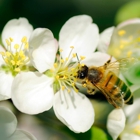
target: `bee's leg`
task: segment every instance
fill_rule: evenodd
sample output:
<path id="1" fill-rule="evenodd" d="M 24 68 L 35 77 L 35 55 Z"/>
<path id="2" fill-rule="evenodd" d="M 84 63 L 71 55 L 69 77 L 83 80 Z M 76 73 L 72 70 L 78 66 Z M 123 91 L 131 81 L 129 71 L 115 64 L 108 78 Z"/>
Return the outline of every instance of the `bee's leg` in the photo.
<path id="1" fill-rule="evenodd" d="M 108 64 L 111 62 L 112 56 L 110 56 L 110 59 L 104 64 L 104 68 L 107 68 Z"/>
<path id="2" fill-rule="evenodd" d="M 87 90 L 88 94 L 93 95 L 95 94 L 95 89 L 89 88 L 87 88 Z"/>

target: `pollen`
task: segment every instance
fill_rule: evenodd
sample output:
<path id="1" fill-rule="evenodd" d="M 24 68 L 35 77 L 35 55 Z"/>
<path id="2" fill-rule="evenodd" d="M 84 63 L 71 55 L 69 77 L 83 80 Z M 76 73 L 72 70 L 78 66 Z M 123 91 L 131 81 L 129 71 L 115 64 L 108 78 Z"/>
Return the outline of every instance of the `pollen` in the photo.
<path id="1" fill-rule="evenodd" d="M 76 53 L 73 53 L 73 57 L 76 57 Z"/>
<path id="2" fill-rule="evenodd" d="M 138 120 L 140 120 L 140 113 L 138 116 Z"/>
<path id="3" fill-rule="evenodd" d="M 81 66 L 85 66 L 84 62 L 82 65 L 81 63 Z"/>
<path id="4" fill-rule="evenodd" d="M 62 50 L 64 49 L 59 49 L 60 52 L 64 51 Z"/>
<path id="5" fill-rule="evenodd" d="M 25 51 L 27 51 L 24 46 L 26 46 L 27 43 L 28 45 L 27 38 L 28 37 L 23 37 L 21 40 L 21 44 L 14 44 L 14 39 L 10 37 L 8 38 L 10 39 L 6 39 L 7 49 L 7 51 L 6 52 L 2 52 L 0 53 L 2 56 L 2 57 L 6 64 L 6 68 L 7 67 L 9 71 L 11 71 L 12 74 L 15 75 L 20 72 L 25 65 L 29 62 L 29 57 L 25 55 Z"/>
<path id="6" fill-rule="evenodd" d="M 54 87 L 53 85 L 54 89 L 56 86 L 57 88 L 53 90 L 56 91 L 54 92 L 58 91 L 58 88 L 63 91 L 64 92 L 70 93 L 72 90 L 70 89 L 72 89 L 76 92 L 78 92 L 78 88 L 76 87 L 77 77 L 77 72 L 78 72 L 80 67 L 79 66 L 79 65 L 82 60 L 83 59 L 78 60 L 77 58 L 77 62 L 75 59 L 73 60 L 77 55 L 76 53 L 72 53 L 72 52 L 74 48 L 72 45 L 70 48 L 70 52 L 67 57 L 66 57 L 62 59 L 61 52 L 61 50 L 59 50 L 60 52 L 60 57 L 56 57 L 56 60 L 54 64 L 54 67 L 49 70 L 49 73 L 52 73 L 52 77 L 54 77 Z M 44 74 L 48 75 L 48 71 L 47 73 Z M 56 85 L 57 83 L 57 87 Z"/>
<path id="7" fill-rule="evenodd" d="M 139 135 L 140 135 L 140 125 L 138 125 L 134 128 L 134 132 Z"/>
<path id="8" fill-rule="evenodd" d="M 127 53 L 127 57 L 131 57 L 132 55 L 132 51 L 128 51 Z"/>
<path id="9" fill-rule="evenodd" d="M 58 66 L 57 63 L 54 63 L 54 67 L 56 68 Z"/>
<path id="10" fill-rule="evenodd" d="M 80 56 L 80 60 L 84 60 L 85 58 L 85 56 Z"/>
<path id="11" fill-rule="evenodd" d="M 85 87 L 88 85 L 84 83 L 82 86 Z"/>
<path id="12" fill-rule="evenodd" d="M 14 47 L 16 50 L 19 49 L 19 45 L 17 44 L 15 44 Z"/>
<path id="13" fill-rule="evenodd" d="M 61 89 L 64 90 L 65 88 L 65 86 L 61 86 Z"/>
<path id="14" fill-rule="evenodd" d="M 9 39 L 11 43 L 12 42 L 14 41 L 13 38 L 10 37 Z"/>
<path id="15" fill-rule="evenodd" d="M 74 47 L 75 46 L 71 46 L 69 47 L 73 49 Z"/>
<path id="16" fill-rule="evenodd" d="M 27 37 L 25 35 L 21 40 L 22 43 L 26 43 L 27 41 Z"/>
<path id="17" fill-rule="evenodd" d="M 61 63 L 64 63 L 64 59 L 61 59 Z"/>
<path id="18" fill-rule="evenodd" d="M 10 42 L 7 38 L 6 40 L 7 46 L 10 46 L 11 43 Z"/>
<path id="19" fill-rule="evenodd" d="M 119 32 L 118 30 L 118 35 L 121 36 L 122 36 L 127 33 L 126 32 L 125 30 L 120 30 Z"/>

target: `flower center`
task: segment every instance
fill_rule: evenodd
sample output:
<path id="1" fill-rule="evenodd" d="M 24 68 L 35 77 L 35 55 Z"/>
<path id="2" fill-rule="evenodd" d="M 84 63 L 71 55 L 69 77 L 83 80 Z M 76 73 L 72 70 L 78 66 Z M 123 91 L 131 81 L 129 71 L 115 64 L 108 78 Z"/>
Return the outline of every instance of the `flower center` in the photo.
<path id="1" fill-rule="evenodd" d="M 23 70 L 25 65 L 26 65 L 29 60 L 29 57 L 25 55 L 26 51 L 28 50 L 28 46 L 29 46 L 27 41 L 27 37 L 23 37 L 21 40 L 21 44 L 16 44 L 12 45 L 13 41 L 14 40 L 10 37 L 9 39 L 6 39 L 7 47 L 7 51 L 3 52 L 0 52 L 0 54 L 1 54 L 4 61 L 5 61 L 5 66 L 4 64 L 1 68 L 7 72 L 9 72 L 9 70 L 12 74 L 14 76 L 22 70 Z"/>
<path id="2" fill-rule="evenodd" d="M 138 56 L 139 58 L 140 40 L 140 36 L 138 32 L 133 35 L 129 34 L 126 30 L 120 30 L 117 32 L 118 36 L 118 42 L 115 46 L 115 43 L 114 46 L 109 48 L 108 52 L 117 58 L 120 58 L 121 56 L 124 57 L 136 57 Z"/>
<path id="3" fill-rule="evenodd" d="M 54 87 L 54 92 L 56 92 L 61 89 L 62 90 L 67 90 L 68 94 L 70 91 L 70 87 L 71 87 L 76 91 L 74 92 L 78 92 L 78 88 L 76 86 L 77 77 L 77 73 L 79 69 L 82 64 L 79 63 L 86 57 L 80 56 L 80 60 L 76 61 L 78 62 L 73 62 L 72 59 L 77 57 L 78 60 L 78 58 L 77 54 L 73 53 L 72 55 L 72 51 L 74 47 L 72 46 L 71 45 L 71 50 L 68 56 L 64 59 L 62 59 L 61 54 L 62 50 L 60 48 L 60 56 L 59 56 L 54 64 L 54 67 L 50 70 L 45 73 L 48 75 L 50 75 L 47 73 L 51 73 L 51 74 L 54 78 L 53 89 Z"/>

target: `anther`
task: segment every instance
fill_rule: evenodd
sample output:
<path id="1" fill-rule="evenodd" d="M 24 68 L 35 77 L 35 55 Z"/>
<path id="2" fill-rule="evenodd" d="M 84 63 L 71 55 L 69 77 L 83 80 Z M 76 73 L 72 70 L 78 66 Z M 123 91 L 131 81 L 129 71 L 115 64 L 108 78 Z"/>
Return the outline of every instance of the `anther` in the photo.
<path id="1" fill-rule="evenodd" d="M 64 59 L 59 60 L 62 62 L 60 63 L 64 63 Z"/>
<path id="2" fill-rule="evenodd" d="M 26 49 L 28 49 L 29 48 L 29 44 L 27 42 L 24 47 Z"/>
<path id="3" fill-rule="evenodd" d="M 118 30 L 118 35 L 121 36 L 122 36 L 127 32 L 124 30 L 120 30 L 119 32 Z"/>
<path id="4" fill-rule="evenodd" d="M 88 85 L 85 83 L 81 86 L 86 87 Z"/>
<path id="5" fill-rule="evenodd" d="M 11 38 L 9 38 L 10 42 L 13 42 L 13 38 L 9 37 Z"/>
<path id="6" fill-rule="evenodd" d="M 16 43 L 14 46 L 15 49 L 18 49 L 19 47 L 18 43 L 17 45 Z"/>
<path id="7" fill-rule="evenodd" d="M 6 40 L 7 46 L 10 46 L 11 43 L 10 42 L 7 38 Z"/>
<path id="8" fill-rule="evenodd" d="M 73 58 L 76 57 L 76 53 L 73 53 Z"/>
<path id="9" fill-rule="evenodd" d="M 85 59 L 85 56 L 80 56 L 80 60 L 81 60 Z"/>
<path id="10" fill-rule="evenodd" d="M 57 67 L 57 63 L 54 63 L 54 67 L 56 68 Z"/>
<path id="11" fill-rule="evenodd" d="M 64 49 L 59 49 L 60 52 L 64 51 L 62 50 Z"/>
<path id="12" fill-rule="evenodd" d="M 22 43 L 26 43 L 27 41 L 27 37 L 25 35 L 21 40 Z"/>
<path id="13" fill-rule="evenodd" d="M 61 89 L 64 90 L 65 88 L 65 86 L 61 86 Z"/>
<path id="14" fill-rule="evenodd" d="M 69 47 L 73 49 L 74 47 L 75 46 L 71 46 Z"/>
<path id="15" fill-rule="evenodd" d="M 21 71 L 20 68 L 15 68 L 16 73 L 17 72 L 20 72 Z"/>

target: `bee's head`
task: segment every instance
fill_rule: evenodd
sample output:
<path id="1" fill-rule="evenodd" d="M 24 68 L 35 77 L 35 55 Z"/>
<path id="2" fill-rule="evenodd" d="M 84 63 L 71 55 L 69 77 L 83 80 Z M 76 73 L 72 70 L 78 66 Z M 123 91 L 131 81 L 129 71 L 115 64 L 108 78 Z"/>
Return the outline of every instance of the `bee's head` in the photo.
<path id="1" fill-rule="evenodd" d="M 87 77 L 88 72 L 88 68 L 85 64 L 84 66 L 82 66 L 78 72 L 77 78 L 81 79 L 85 79 L 83 78 Z"/>

